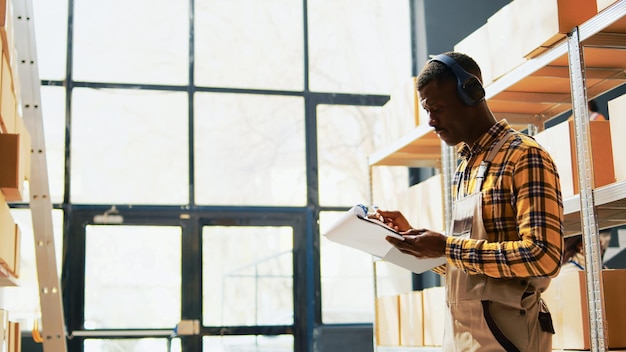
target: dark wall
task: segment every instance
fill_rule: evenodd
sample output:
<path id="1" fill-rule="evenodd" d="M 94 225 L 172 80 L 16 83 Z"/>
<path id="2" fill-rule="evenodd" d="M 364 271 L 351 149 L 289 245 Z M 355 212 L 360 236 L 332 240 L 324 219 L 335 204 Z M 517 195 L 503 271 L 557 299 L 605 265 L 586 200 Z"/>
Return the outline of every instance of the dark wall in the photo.
<path id="1" fill-rule="evenodd" d="M 486 23 L 487 19 L 505 5 L 511 2 L 510 0 L 469 1 L 464 0 L 424 0 L 425 27 L 427 35 L 427 53 L 432 55 L 453 50 L 454 45 L 481 26 Z"/>

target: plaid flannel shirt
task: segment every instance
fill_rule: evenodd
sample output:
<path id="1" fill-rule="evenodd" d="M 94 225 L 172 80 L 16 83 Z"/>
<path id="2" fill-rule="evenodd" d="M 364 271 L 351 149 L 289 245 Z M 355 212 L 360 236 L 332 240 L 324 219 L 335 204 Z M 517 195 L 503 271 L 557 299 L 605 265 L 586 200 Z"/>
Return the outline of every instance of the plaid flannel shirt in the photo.
<path id="1" fill-rule="evenodd" d="M 483 221 L 489 240 L 478 240 L 448 236 L 446 250 L 447 262 L 470 274 L 481 274 L 497 278 L 524 277 L 554 277 L 559 271 L 562 252 L 564 228 L 563 223 L 564 216 L 559 177 L 556 167 L 548 153 L 532 138 L 521 133 L 517 133 L 507 141 L 496 155 L 489 168 L 482 187 L 483 206 Z M 459 150 L 460 162 L 453 180 L 453 197 L 466 195 L 474 189 L 475 177 L 480 163 L 486 156 L 494 142 L 505 135 L 512 127 L 504 120 L 500 120 L 471 147 L 463 143 Z M 445 265 L 434 270 L 441 274 L 445 273 Z M 459 190 L 460 184 L 465 189 Z"/>

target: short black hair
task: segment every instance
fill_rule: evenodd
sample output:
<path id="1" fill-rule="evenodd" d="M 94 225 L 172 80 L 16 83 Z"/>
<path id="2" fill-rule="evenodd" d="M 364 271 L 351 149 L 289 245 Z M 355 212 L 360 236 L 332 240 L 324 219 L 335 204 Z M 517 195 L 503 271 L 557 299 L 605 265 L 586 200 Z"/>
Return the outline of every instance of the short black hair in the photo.
<path id="1" fill-rule="evenodd" d="M 599 110 L 599 109 L 598 105 L 596 101 L 592 99 L 588 101 L 588 107 L 590 111 L 594 112 L 598 112 Z"/>
<path id="2" fill-rule="evenodd" d="M 566 263 L 573 257 L 578 253 L 580 253 L 581 246 L 583 242 L 582 239 L 582 235 L 577 235 L 564 238 L 563 252 L 562 257 L 561 263 L 564 264 Z"/>
<path id="3" fill-rule="evenodd" d="M 446 65 L 438 61 L 428 61 L 418 76 L 417 81 L 416 88 L 420 90 L 433 80 L 442 81 L 456 81 L 456 76 L 452 70 Z M 448 56 L 455 60 L 463 69 L 477 77 L 482 82 L 482 74 L 479 66 L 474 59 L 463 53 L 449 51 L 451 52 L 442 53 Z"/>

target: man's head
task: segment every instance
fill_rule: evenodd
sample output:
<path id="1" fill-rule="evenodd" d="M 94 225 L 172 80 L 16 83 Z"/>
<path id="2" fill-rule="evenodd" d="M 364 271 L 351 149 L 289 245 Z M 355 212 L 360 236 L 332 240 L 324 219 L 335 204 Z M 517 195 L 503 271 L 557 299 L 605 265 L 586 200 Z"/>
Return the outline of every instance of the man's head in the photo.
<path id="1" fill-rule="evenodd" d="M 455 80 L 457 85 L 457 93 L 460 99 L 467 105 L 476 105 L 484 100 L 485 92 L 482 84 L 480 68 L 475 61 L 468 56 L 460 53 L 448 52 L 449 53 L 440 54 L 433 57 L 420 76 L 422 82 L 418 81 L 418 90 L 420 85 L 425 85 L 430 79 L 449 80 Z M 431 65 L 430 63 L 436 63 Z"/>
<path id="2" fill-rule="evenodd" d="M 417 88 L 420 98 L 420 102 L 429 115 L 429 123 L 435 130 L 439 137 L 449 145 L 455 145 L 461 142 L 471 144 L 494 124 L 495 120 L 484 99 L 484 92 L 481 82 L 481 75 L 480 68 L 474 60 L 466 55 L 454 52 L 446 52 L 444 56 L 438 55 L 427 63 L 417 78 Z"/>

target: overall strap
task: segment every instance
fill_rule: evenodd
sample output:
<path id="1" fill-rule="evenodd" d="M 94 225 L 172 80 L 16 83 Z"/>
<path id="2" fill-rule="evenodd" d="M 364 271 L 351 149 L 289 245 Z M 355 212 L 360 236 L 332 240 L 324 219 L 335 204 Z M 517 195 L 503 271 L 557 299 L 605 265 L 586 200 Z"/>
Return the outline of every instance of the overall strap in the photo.
<path id="1" fill-rule="evenodd" d="M 481 190 L 484 179 L 487 171 L 492 161 L 500 150 L 504 144 L 508 140 L 510 136 L 515 134 L 514 130 L 509 132 L 496 142 L 493 146 L 484 160 L 480 164 L 477 172 L 474 192 L 478 192 Z"/>

